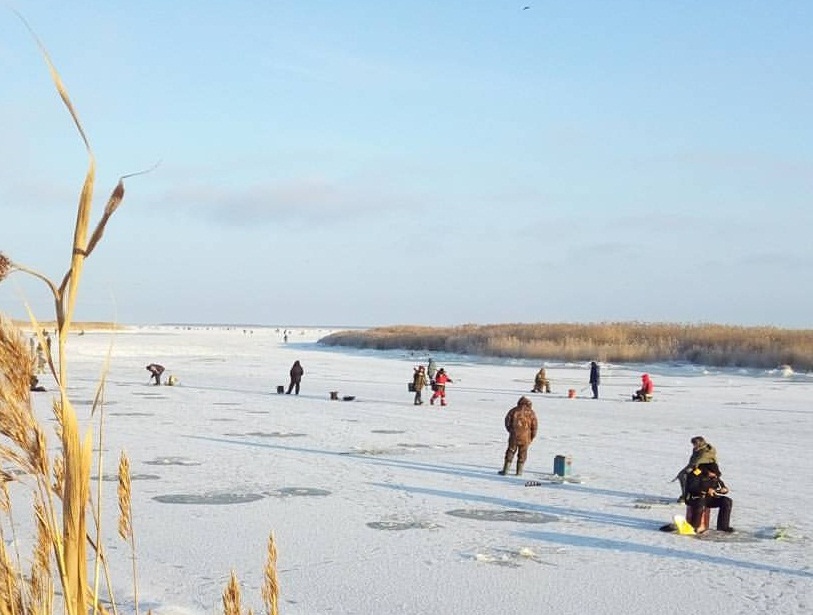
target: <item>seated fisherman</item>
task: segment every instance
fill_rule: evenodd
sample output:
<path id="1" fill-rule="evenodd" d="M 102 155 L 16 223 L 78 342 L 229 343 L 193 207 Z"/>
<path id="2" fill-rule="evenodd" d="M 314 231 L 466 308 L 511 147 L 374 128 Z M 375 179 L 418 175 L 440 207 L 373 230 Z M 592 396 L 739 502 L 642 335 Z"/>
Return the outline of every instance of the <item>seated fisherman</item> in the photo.
<path id="1" fill-rule="evenodd" d="M 702 533 L 708 529 L 703 520 L 705 510 L 711 508 L 719 508 L 716 527 L 718 531 L 729 532 L 735 531 L 730 524 L 733 502 L 727 494 L 729 490 L 721 478 L 719 469 L 716 463 L 705 463 L 700 465 L 689 476 L 687 480 L 687 500 L 688 512 L 687 517 L 697 533 Z"/>
<path id="2" fill-rule="evenodd" d="M 653 396 L 654 386 L 653 382 L 648 374 L 642 374 L 642 385 L 640 389 L 638 389 L 632 397 L 633 401 L 651 401 Z"/>

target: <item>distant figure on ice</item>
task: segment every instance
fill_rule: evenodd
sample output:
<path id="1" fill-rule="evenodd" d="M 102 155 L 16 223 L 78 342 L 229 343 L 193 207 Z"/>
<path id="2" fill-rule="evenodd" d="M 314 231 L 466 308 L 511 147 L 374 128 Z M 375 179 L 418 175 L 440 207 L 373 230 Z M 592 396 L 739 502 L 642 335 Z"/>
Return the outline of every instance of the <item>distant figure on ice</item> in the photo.
<path id="1" fill-rule="evenodd" d="M 691 438 L 692 452 L 686 466 L 679 472 L 675 478 L 680 482 L 681 490 L 681 495 L 678 502 L 685 502 L 687 497 L 687 482 L 688 478 L 700 465 L 704 464 L 717 463 L 717 455 L 715 447 L 706 441 L 703 436 L 695 436 Z"/>
<path id="2" fill-rule="evenodd" d="M 150 378 L 155 380 L 153 384 L 156 385 L 161 385 L 161 376 L 165 370 L 164 366 L 154 363 L 152 363 L 146 366 L 146 370 L 150 372 L 151 375 Z"/>
<path id="3" fill-rule="evenodd" d="M 632 399 L 634 401 L 643 401 L 648 402 L 652 400 L 654 388 L 653 382 L 648 374 L 642 374 L 642 386 L 633 394 Z"/>
<path id="4" fill-rule="evenodd" d="M 599 367 L 596 361 L 591 362 L 590 372 L 589 383 L 592 389 L 593 399 L 598 399 L 599 395 L 598 393 L 598 389 L 600 382 L 600 372 Z"/>
<path id="5" fill-rule="evenodd" d="M 531 401 L 522 395 L 515 407 L 508 411 L 504 420 L 505 428 L 509 434 L 508 444 L 505 454 L 503 468 L 497 473 L 503 476 L 507 474 L 513 461 L 514 455 L 517 454 L 516 475 L 521 475 L 527 458 L 528 449 L 531 443 L 536 437 L 538 425 L 536 415 L 532 408 Z"/>
<path id="6" fill-rule="evenodd" d="M 424 366 L 422 365 L 414 368 L 413 381 L 413 389 L 415 393 L 414 400 L 414 405 L 422 405 L 422 390 L 428 385 Z"/>
<path id="7" fill-rule="evenodd" d="M 294 390 L 296 395 L 298 395 L 300 391 L 300 385 L 304 370 L 299 360 L 296 360 L 290 370 L 290 384 L 285 394 L 290 394 Z"/>
<path id="8" fill-rule="evenodd" d="M 434 359 L 430 357 L 428 361 L 427 370 L 427 375 L 431 384 L 434 382 L 436 373 L 438 371 L 436 363 Z"/>
<path id="9" fill-rule="evenodd" d="M 536 393 L 540 393 L 544 392 L 551 393 L 550 382 L 547 378 L 546 374 L 546 370 L 543 366 L 537 373 L 534 380 L 534 387 L 531 392 Z"/>
<path id="10" fill-rule="evenodd" d="M 687 483 L 687 500 L 688 512 L 687 517 L 697 533 L 702 533 L 708 529 L 703 519 L 705 510 L 709 508 L 719 508 L 716 525 L 717 531 L 730 532 L 735 532 L 730 523 L 733 501 L 726 494 L 730 491 L 722 480 L 720 471 L 716 463 L 706 463 L 699 465 L 695 471 L 690 474 Z"/>
<path id="11" fill-rule="evenodd" d="M 30 379 L 30 391 L 35 392 L 44 392 L 47 390 L 43 386 L 39 384 L 39 380 L 36 375 L 31 374 Z"/>
<path id="12" fill-rule="evenodd" d="M 288 339 L 288 332 L 289 331 L 285 330 L 283 336 L 283 340 L 287 345 Z"/>
<path id="13" fill-rule="evenodd" d="M 453 382 L 446 373 L 444 368 L 440 368 L 435 376 L 433 388 L 433 394 L 430 399 L 430 405 L 434 405 L 435 398 L 440 398 L 440 406 L 446 406 L 445 389 L 447 383 L 451 383 Z"/>
<path id="14" fill-rule="evenodd" d="M 36 373 L 40 374 L 44 373 L 47 362 L 44 350 L 42 344 L 38 342 L 36 345 Z"/>

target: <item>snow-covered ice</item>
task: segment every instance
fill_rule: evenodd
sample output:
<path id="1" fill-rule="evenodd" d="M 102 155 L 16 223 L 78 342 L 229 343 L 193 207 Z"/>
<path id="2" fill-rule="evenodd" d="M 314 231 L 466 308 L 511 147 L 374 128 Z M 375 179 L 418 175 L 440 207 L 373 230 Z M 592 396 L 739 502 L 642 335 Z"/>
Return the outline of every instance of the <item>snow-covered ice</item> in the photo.
<path id="1" fill-rule="evenodd" d="M 282 614 L 310 615 L 326 613 L 383 614 L 546 613 L 567 614 L 808 613 L 813 609 L 811 554 L 813 495 L 813 376 L 776 371 L 706 369 L 681 365 L 602 366 L 601 400 L 589 399 L 587 365 L 547 363 L 553 394 L 529 394 L 539 363 L 434 355 L 455 382 L 448 387 L 449 406 L 414 406 L 407 385 L 414 365 L 425 363 L 428 355 L 319 347 L 315 342 L 328 329 L 294 329 L 287 344 L 273 327 L 135 327 L 116 333 L 91 331 L 70 337 L 70 393 L 85 426 L 99 422 L 89 418 L 90 405 L 111 343 L 112 352 L 104 412 L 104 467 L 93 472 L 104 479 L 103 528 L 119 602 L 132 611 L 130 551 L 116 534 L 116 470 L 121 449 L 130 455 L 140 606 L 160 614 L 194 615 L 221 612 L 221 595 L 232 569 L 242 582 L 244 604 L 262 610 L 260 591 L 268 534 L 273 531 L 277 541 Z M 693 538 L 657 531 L 679 512 L 677 483 L 669 483 L 689 457 L 693 435 L 702 435 L 717 447 L 724 478 L 732 490 L 734 535 Z M 497 475 L 507 441 L 502 418 L 522 394 L 531 397 L 540 422 L 539 437 L 531 447 L 524 477 Z M 276 394 L 296 358 L 306 369 L 300 396 Z M 644 368 L 654 377 L 655 400 L 648 404 L 628 402 Z M 146 364 L 158 361 L 180 380 L 176 387 L 149 385 Z M 558 481 L 552 475 L 554 455 L 571 456 L 573 480 Z M 50 392 L 35 395 L 37 412 L 49 421 Z M 20 516 L 24 493 L 18 485 L 12 494 Z M 354 401 L 330 401 L 329 391 L 355 397 Z"/>

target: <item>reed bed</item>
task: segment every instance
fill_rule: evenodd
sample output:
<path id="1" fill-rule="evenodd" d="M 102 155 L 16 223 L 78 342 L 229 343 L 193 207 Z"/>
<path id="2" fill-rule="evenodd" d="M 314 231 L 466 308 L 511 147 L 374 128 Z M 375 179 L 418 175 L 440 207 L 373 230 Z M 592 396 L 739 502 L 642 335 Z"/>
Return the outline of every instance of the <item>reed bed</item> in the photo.
<path id="1" fill-rule="evenodd" d="M 628 323 L 607 323 L 575 324 L 564 323 L 467 325 L 452 327 L 431 327 L 406 325 L 337 332 L 320 339 L 319 343 L 332 346 L 379 349 L 402 349 L 411 351 L 440 352 L 507 358 L 572 361 L 597 361 L 618 363 L 682 362 L 717 367 L 748 367 L 768 369 L 786 365 L 797 371 L 813 371 L 813 330 L 795 330 L 770 327 L 742 327 L 712 324 Z"/>
<path id="2" fill-rule="evenodd" d="M 38 45 L 63 104 L 67 109 L 87 151 L 88 165 L 78 204 L 68 269 L 59 283 L 0 252 L 0 283 L 12 273 L 28 274 L 45 284 L 54 298 L 54 319 L 46 327 L 56 331 L 55 349 L 44 338 L 45 322 L 38 321 L 29 309 L 29 328 L 36 333 L 58 392 L 51 401 L 59 446 L 50 454 L 45 425 L 35 415 L 30 391 L 36 358 L 20 327 L 0 313 L 0 615 L 51 615 L 59 610 L 65 615 L 102 615 L 119 613 L 102 540 L 101 499 L 105 372 L 99 384 L 91 412 L 91 426 L 81 433 L 78 417 L 67 391 L 69 378 L 67 344 L 70 330 L 82 327 L 74 321 L 74 309 L 85 262 L 99 244 L 107 224 L 124 199 L 124 175 L 109 196 L 101 216 L 91 233 L 91 212 L 95 183 L 95 158 L 79 118 L 47 51 L 22 17 L 18 14 Z M 130 548 L 133 588 L 132 611 L 139 613 L 132 490 L 128 457 L 123 452 L 119 461 L 118 532 Z M 14 484 L 30 495 L 34 537 L 18 536 L 8 485 Z M 279 589 L 276 573 L 276 547 L 271 536 L 262 595 L 268 615 L 277 615 Z M 234 572 L 224 593 L 224 612 L 230 615 L 241 615 L 239 583 Z M 95 501 L 91 492 L 91 470 L 93 466 L 94 424 L 99 431 Z M 23 557 L 23 549 L 30 549 L 30 556 Z M 102 596 L 102 582 L 108 593 Z M 24 569 L 24 562 L 30 562 L 30 568 Z"/>

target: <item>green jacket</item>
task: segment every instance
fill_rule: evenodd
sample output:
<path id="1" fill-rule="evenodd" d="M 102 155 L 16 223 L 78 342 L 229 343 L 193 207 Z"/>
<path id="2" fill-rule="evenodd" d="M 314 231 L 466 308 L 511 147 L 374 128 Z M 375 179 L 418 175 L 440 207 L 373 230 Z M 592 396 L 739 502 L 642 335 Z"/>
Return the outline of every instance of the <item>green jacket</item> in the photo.
<path id="1" fill-rule="evenodd" d="M 687 470 L 691 470 L 702 464 L 709 463 L 717 463 L 716 450 L 713 445 L 706 443 L 701 448 L 694 450 L 685 469 Z"/>

